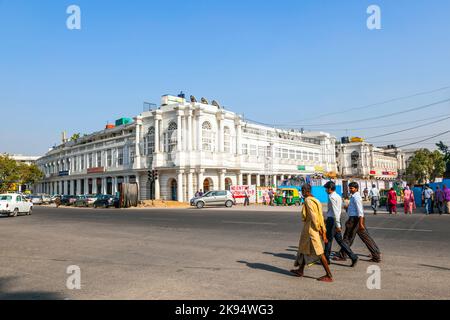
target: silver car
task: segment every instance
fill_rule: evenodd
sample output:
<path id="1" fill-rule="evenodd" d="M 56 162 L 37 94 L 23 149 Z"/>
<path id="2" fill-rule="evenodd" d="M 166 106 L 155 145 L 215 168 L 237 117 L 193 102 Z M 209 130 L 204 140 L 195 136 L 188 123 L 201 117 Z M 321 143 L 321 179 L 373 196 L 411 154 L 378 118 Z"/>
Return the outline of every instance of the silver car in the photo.
<path id="1" fill-rule="evenodd" d="M 206 206 L 224 206 L 230 208 L 236 204 L 234 197 L 230 191 L 210 191 L 202 196 L 194 198 L 190 201 L 191 206 L 196 206 L 199 210 Z"/>

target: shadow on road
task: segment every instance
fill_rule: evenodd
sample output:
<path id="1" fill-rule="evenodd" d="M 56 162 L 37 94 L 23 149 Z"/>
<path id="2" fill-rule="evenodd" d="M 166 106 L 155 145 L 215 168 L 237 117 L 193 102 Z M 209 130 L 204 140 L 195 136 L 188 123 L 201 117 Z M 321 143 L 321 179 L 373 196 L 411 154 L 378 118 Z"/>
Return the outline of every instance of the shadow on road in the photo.
<path id="1" fill-rule="evenodd" d="M 433 268 L 446 271 L 450 271 L 450 268 L 437 266 L 423 264 L 419 264 L 419 266 L 427 267 L 432 268 Z"/>
<path id="2" fill-rule="evenodd" d="M 62 300 L 64 299 L 61 295 L 57 293 L 37 291 L 29 291 L 11 292 L 7 292 L 8 288 L 11 287 L 12 282 L 18 278 L 16 277 L 9 277 L 5 278 L 0 278 L 0 300 Z"/>
<path id="3" fill-rule="evenodd" d="M 295 278 L 298 278 L 289 271 L 284 269 L 279 268 L 271 265 L 260 263 L 252 263 L 245 261 L 236 261 L 239 263 L 246 264 L 246 266 L 252 269 L 262 270 L 279 274 Z M 304 276 L 304 278 L 315 279 L 317 278 L 315 278 L 307 276 Z"/>
<path id="4" fill-rule="evenodd" d="M 275 256 L 273 257 L 276 257 L 290 260 L 294 260 L 295 261 L 297 256 L 293 254 L 279 253 L 263 252 L 263 254 Z"/>

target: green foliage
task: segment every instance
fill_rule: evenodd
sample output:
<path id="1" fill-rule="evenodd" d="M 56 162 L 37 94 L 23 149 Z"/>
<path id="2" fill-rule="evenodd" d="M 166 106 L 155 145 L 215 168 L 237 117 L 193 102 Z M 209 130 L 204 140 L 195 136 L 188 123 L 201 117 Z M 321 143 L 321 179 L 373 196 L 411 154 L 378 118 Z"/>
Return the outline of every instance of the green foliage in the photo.
<path id="1" fill-rule="evenodd" d="M 19 169 L 16 161 L 7 156 L 0 155 L 0 193 L 6 192 L 12 188 L 14 184 L 19 182 L 20 176 Z"/>
<path id="2" fill-rule="evenodd" d="M 74 133 L 70 139 L 72 141 L 77 141 L 81 136 L 81 134 L 79 133 L 75 133 L 75 135 Z"/>
<path id="3" fill-rule="evenodd" d="M 43 174 L 36 165 L 28 165 L 19 163 L 12 159 L 8 156 L 0 156 L 0 193 L 4 193 L 13 189 L 15 185 L 28 184 L 34 184 L 43 178 Z"/>
<path id="4" fill-rule="evenodd" d="M 423 184 L 429 181 L 434 182 L 437 178 L 442 177 L 445 171 L 445 162 L 444 157 L 441 152 L 437 151 L 432 152 L 427 149 L 423 149 L 416 151 L 406 171 L 406 174 L 409 178 L 410 182 Z"/>

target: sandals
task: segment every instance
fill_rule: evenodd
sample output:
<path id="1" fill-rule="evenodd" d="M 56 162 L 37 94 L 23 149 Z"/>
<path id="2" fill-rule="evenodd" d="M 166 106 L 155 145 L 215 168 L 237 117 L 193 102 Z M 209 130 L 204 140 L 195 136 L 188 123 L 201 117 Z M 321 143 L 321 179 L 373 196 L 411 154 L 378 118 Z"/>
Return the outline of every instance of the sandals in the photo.
<path id="1" fill-rule="evenodd" d="M 305 275 L 299 271 L 301 270 L 294 269 L 289 271 L 295 276 L 298 277 L 302 277 Z"/>
<path id="2" fill-rule="evenodd" d="M 327 275 L 325 276 L 323 276 L 317 279 L 317 281 L 323 282 L 327 282 L 329 283 L 333 282 L 333 279 Z"/>

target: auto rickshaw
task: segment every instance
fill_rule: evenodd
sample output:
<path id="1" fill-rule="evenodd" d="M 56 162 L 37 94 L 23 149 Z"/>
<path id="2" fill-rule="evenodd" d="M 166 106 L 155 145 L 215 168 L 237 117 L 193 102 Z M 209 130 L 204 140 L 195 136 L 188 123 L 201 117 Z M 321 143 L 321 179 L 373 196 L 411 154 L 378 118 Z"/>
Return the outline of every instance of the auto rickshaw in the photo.
<path id="1" fill-rule="evenodd" d="M 280 188 L 282 189 L 278 189 L 275 197 L 275 201 L 274 201 L 277 206 L 290 206 L 294 205 L 296 206 L 300 206 L 303 200 L 298 189 L 296 188 Z"/>

